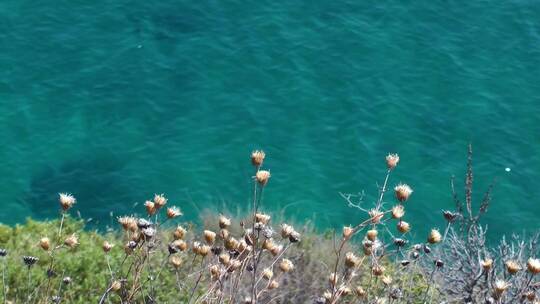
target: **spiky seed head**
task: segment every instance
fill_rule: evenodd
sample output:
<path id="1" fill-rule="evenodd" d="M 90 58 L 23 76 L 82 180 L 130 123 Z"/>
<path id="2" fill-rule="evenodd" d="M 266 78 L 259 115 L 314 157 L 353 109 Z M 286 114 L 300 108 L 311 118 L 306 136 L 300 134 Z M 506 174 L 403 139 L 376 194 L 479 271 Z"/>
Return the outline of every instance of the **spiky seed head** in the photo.
<path id="1" fill-rule="evenodd" d="M 534 275 L 540 273 L 540 260 L 535 258 L 529 258 L 527 262 L 527 268 L 530 273 Z"/>
<path id="2" fill-rule="evenodd" d="M 183 239 L 186 234 L 186 229 L 178 225 L 173 233 L 173 235 L 174 239 L 179 240 L 179 239 Z"/>
<path id="3" fill-rule="evenodd" d="M 226 266 L 228 265 L 230 261 L 230 257 L 229 253 L 225 252 L 219 255 L 219 262 L 224 265 Z"/>
<path id="4" fill-rule="evenodd" d="M 269 179 L 271 176 L 270 172 L 266 170 L 259 170 L 256 174 L 255 178 L 259 185 L 263 187 L 268 183 Z"/>
<path id="5" fill-rule="evenodd" d="M 273 277 L 273 273 L 272 269 L 268 268 L 264 269 L 262 273 L 262 277 L 267 280 L 269 280 Z"/>
<path id="6" fill-rule="evenodd" d="M 234 237 L 229 237 L 229 238 L 225 240 L 224 245 L 226 249 L 230 250 L 237 249 L 239 245 L 238 239 L 237 241 Z"/>
<path id="7" fill-rule="evenodd" d="M 381 276 L 384 272 L 385 271 L 385 267 L 381 265 L 373 265 L 372 267 L 372 271 L 373 275 L 377 276 Z"/>
<path id="8" fill-rule="evenodd" d="M 323 293 L 323 296 L 322 296 L 325 301 L 325 302 L 322 303 L 330 303 L 330 302 L 332 299 L 332 293 L 328 290 Z"/>
<path id="9" fill-rule="evenodd" d="M 219 232 L 218 237 L 219 235 L 220 239 L 224 240 L 228 238 L 230 234 L 228 230 L 226 229 L 221 229 Z"/>
<path id="10" fill-rule="evenodd" d="M 442 236 L 440 232 L 436 229 L 432 229 L 430 232 L 428 237 L 427 240 L 430 244 L 435 244 L 441 242 L 442 238 Z"/>
<path id="11" fill-rule="evenodd" d="M 286 224 L 282 224 L 281 227 L 281 232 L 280 230 L 281 235 L 283 238 L 287 238 L 295 231 L 293 227 L 293 226 Z"/>
<path id="12" fill-rule="evenodd" d="M 347 252 L 345 256 L 345 266 L 348 268 L 353 268 L 357 266 L 359 264 L 360 260 L 353 252 Z"/>
<path id="13" fill-rule="evenodd" d="M 510 284 L 503 280 L 500 279 L 496 280 L 493 286 L 494 291 L 494 295 L 497 299 L 498 298 L 510 287 Z"/>
<path id="14" fill-rule="evenodd" d="M 274 256 L 276 256 L 280 254 L 283 249 L 283 246 L 281 245 L 275 245 L 274 247 L 270 249 L 270 253 Z"/>
<path id="15" fill-rule="evenodd" d="M 382 276 L 381 280 L 383 283 L 383 284 L 387 286 L 391 284 L 392 283 L 392 279 L 389 275 L 386 275 Z"/>
<path id="16" fill-rule="evenodd" d="M 79 244 L 77 235 L 75 234 L 73 234 L 69 236 L 64 240 L 64 245 L 68 246 L 70 248 L 74 248 Z"/>
<path id="17" fill-rule="evenodd" d="M 145 205 L 146 210 L 148 214 L 149 215 L 153 215 L 155 214 L 157 210 L 156 205 L 154 202 L 150 201 L 146 201 L 144 205 Z"/>
<path id="18" fill-rule="evenodd" d="M 360 298 L 364 298 L 366 296 L 366 292 L 361 286 L 357 286 L 354 290 L 356 296 Z"/>
<path id="19" fill-rule="evenodd" d="M 174 206 L 173 206 L 166 209 L 166 214 L 169 219 L 171 219 L 175 218 L 179 216 L 182 216 L 183 214 L 178 207 Z"/>
<path id="20" fill-rule="evenodd" d="M 457 213 L 446 210 L 443 211 L 443 216 L 447 222 L 448 221 L 450 223 L 454 222 L 457 218 L 460 215 Z"/>
<path id="21" fill-rule="evenodd" d="M 62 280 L 63 284 L 68 285 L 72 282 L 72 278 L 68 276 L 64 277 Z"/>
<path id="22" fill-rule="evenodd" d="M 261 150 L 256 150 L 251 153 L 251 161 L 253 165 L 253 166 L 257 167 L 257 168 L 261 166 L 264 160 L 265 156 L 265 152 Z"/>
<path id="23" fill-rule="evenodd" d="M 331 286 L 336 286 L 339 279 L 338 280 L 338 275 L 335 273 L 331 273 L 328 277 L 328 281 Z"/>
<path id="24" fill-rule="evenodd" d="M 170 261 L 170 264 L 176 269 L 177 269 L 181 266 L 183 262 L 180 256 L 176 255 L 172 255 L 169 261 Z"/>
<path id="25" fill-rule="evenodd" d="M 166 205 L 168 200 L 167 199 L 163 194 L 155 194 L 154 198 L 153 199 L 154 204 L 155 202 L 155 207 L 158 209 Z"/>
<path id="26" fill-rule="evenodd" d="M 397 165 L 399 161 L 399 157 L 398 154 L 388 154 L 386 157 L 386 162 L 387 168 L 391 170 L 395 168 Z"/>
<path id="27" fill-rule="evenodd" d="M 228 272 L 233 272 L 241 267 L 242 263 L 238 260 L 236 259 L 232 259 L 234 260 L 231 260 L 229 265 L 227 269 Z"/>
<path id="28" fill-rule="evenodd" d="M 263 213 L 256 213 L 255 218 L 256 223 L 261 223 L 265 225 L 267 225 L 269 222 L 271 218 L 271 216 Z"/>
<path id="29" fill-rule="evenodd" d="M 404 216 L 405 212 L 405 210 L 403 206 L 401 205 L 395 205 L 391 210 L 391 212 L 392 218 L 396 219 L 400 219 Z"/>
<path id="30" fill-rule="evenodd" d="M 368 230 L 366 234 L 366 238 L 372 241 L 375 241 L 376 240 L 378 235 L 378 231 L 375 229 L 370 229 L 372 230 Z"/>
<path id="31" fill-rule="evenodd" d="M 339 287 L 338 292 L 341 296 L 347 296 L 351 294 L 352 292 L 350 288 L 347 286 L 343 285 Z"/>
<path id="32" fill-rule="evenodd" d="M 186 242 L 185 241 L 181 239 L 176 239 L 178 240 L 175 240 L 171 243 L 173 247 L 174 247 L 183 252 L 184 251 L 186 250 L 188 246 Z"/>
<path id="33" fill-rule="evenodd" d="M 39 258 L 32 256 L 23 256 L 22 258 L 24 263 L 27 267 L 31 267 L 32 266 L 37 262 L 39 261 Z"/>
<path id="34" fill-rule="evenodd" d="M 48 237 L 44 237 L 40 239 L 39 244 L 39 245 L 43 250 L 48 251 L 50 248 L 50 239 Z"/>
<path id="35" fill-rule="evenodd" d="M 208 255 L 210 253 L 211 249 L 211 247 L 207 245 L 200 245 L 198 252 L 198 254 L 204 257 Z"/>
<path id="36" fill-rule="evenodd" d="M 116 280 L 112 282 L 111 285 L 110 289 L 115 292 L 119 291 L 121 289 L 122 285 L 122 283 L 118 280 Z"/>
<path id="37" fill-rule="evenodd" d="M 354 229 L 353 228 L 349 226 L 345 226 L 344 228 L 343 226 L 343 232 L 342 234 L 344 239 L 349 239 L 352 235 L 354 233 Z"/>
<path id="38" fill-rule="evenodd" d="M 213 265 L 209 266 L 209 270 L 212 278 L 213 279 L 215 280 L 219 278 L 221 273 L 221 270 L 219 266 L 220 265 Z"/>
<path id="39" fill-rule="evenodd" d="M 409 223 L 404 221 L 399 221 L 397 224 L 397 228 L 399 232 L 404 233 L 405 233 L 409 232 L 411 228 Z"/>
<path id="40" fill-rule="evenodd" d="M 120 216 L 122 217 L 118 217 L 118 221 L 121 225 L 124 230 L 128 230 L 133 231 L 137 230 L 138 227 L 137 226 L 136 219 L 132 217 L 126 216 Z"/>
<path id="41" fill-rule="evenodd" d="M 231 219 L 226 217 L 227 216 L 221 215 L 219 217 L 219 225 L 221 229 L 225 229 L 229 227 L 231 224 Z"/>
<path id="42" fill-rule="evenodd" d="M 238 242 L 237 248 L 239 252 L 248 251 L 248 252 L 251 251 L 251 246 L 249 246 L 245 240 L 242 240 Z"/>
<path id="43" fill-rule="evenodd" d="M 523 296 L 523 297 L 532 302 L 533 302 L 533 303 L 534 304 L 538 304 L 534 302 L 533 301 L 536 299 L 536 295 L 534 291 L 530 290 L 530 291 L 525 292 Z"/>
<path id="44" fill-rule="evenodd" d="M 289 240 L 291 243 L 295 243 L 299 242 L 301 238 L 301 234 L 299 232 L 295 231 L 293 231 L 289 236 Z"/>
<path id="45" fill-rule="evenodd" d="M 270 290 L 276 289 L 279 288 L 279 282 L 275 280 L 272 280 L 268 285 L 267 289 L 268 288 Z"/>
<path id="46" fill-rule="evenodd" d="M 395 195 L 396 197 L 399 202 L 404 202 L 408 200 L 413 191 L 409 185 L 401 183 L 394 187 Z"/>
<path id="47" fill-rule="evenodd" d="M 509 260 L 505 262 L 506 270 L 507 268 L 508 273 L 513 274 L 517 273 L 518 272 L 522 269 L 518 262 L 517 262 L 513 260 Z"/>
<path id="48" fill-rule="evenodd" d="M 275 248 L 275 245 L 272 239 L 266 239 L 263 241 L 262 248 L 266 250 L 271 251 L 274 246 Z"/>
<path id="49" fill-rule="evenodd" d="M 74 196 L 70 194 L 66 193 L 59 193 L 59 201 L 62 209 L 65 211 L 69 210 L 76 202 L 76 200 Z"/>
<path id="50" fill-rule="evenodd" d="M 370 217 L 370 218 L 372 224 L 376 224 L 380 223 L 380 222 L 384 215 L 384 213 L 377 209 L 371 209 L 368 213 Z"/>
<path id="51" fill-rule="evenodd" d="M 216 233 L 212 231 L 208 230 L 205 230 L 204 233 L 204 237 L 205 241 L 209 244 L 213 244 L 215 241 L 216 237 Z"/>
<path id="52" fill-rule="evenodd" d="M 279 268 L 282 272 L 287 273 L 293 270 L 294 269 L 294 265 L 289 259 L 283 258 L 280 263 L 279 266 Z"/>
<path id="53" fill-rule="evenodd" d="M 481 266 L 485 271 L 489 271 L 492 267 L 493 263 L 493 260 L 490 258 L 486 258 L 480 261 Z"/>
<path id="54" fill-rule="evenodd" d="M 111 252 L 110 251 L 114 246 L 114 245 L 107 241 L 104 241 L 102 245 L 102 248 L 105 253 Z"/>

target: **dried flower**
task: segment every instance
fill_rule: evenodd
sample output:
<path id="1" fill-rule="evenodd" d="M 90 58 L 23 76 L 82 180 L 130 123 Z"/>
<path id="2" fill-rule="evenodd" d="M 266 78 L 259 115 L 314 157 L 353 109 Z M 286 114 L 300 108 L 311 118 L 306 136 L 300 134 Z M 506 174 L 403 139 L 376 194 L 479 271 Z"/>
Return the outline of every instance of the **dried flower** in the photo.
<path id="1" fill-rule="evenodd" d="M 230 261 L 230 257 L 229 253 L 225 253 L 227 252 L 220 254 L 218 258 L 220 263 L 221 263 L 226 266 L 228 265 Z"/>
<path id="2" fill-rule="evenodd" d="M 349 239 L 352 235 L 354 231 L 354 229 L 353 228 L 349 226 L 345 226 L 344 228 L 343 226 L 343 234 L 342 232 L 344 239 Z"/>
<path id="3" fill-rule="evenodd" d="M 335 273 L 331 273 L 328 277 L 328 281 L 331 286 L 336 286 L 338 281 L 338 275 Z"/>
<path id="4" fill-rule="evenodd" d="M 229 227 L 231 225 L 231 221 L 230 218 L 225 217 L 224 215 L 220 215 L 219 218 L 219 225 L 221 229 L 225 229 Z"/>
<path id="5" fill-rule="evenodd" d="M 251 153 L 251 161 L 254 166 L 258 168 L 259 167 L 261 166 L 264 160 L 265 156 L 265 155 L 264 151 L 260 150 L 256 150 Z"/>
<path id="6" fill-rule="evenodd" d="M 348 268 L 353 268 L 357 266 L 359 264 L 360 260 L 355 254 L 351 252 L 347 252 L 345 256 L 345 266 Z"/>
<path id="7" fill-rule="evenodd" d="M 505 265 L 507 270 L 510 274 L 514 274 L 521 270 L 522 269 L 520 265 L 515 261 L 511 260 L 509 260 L 505 262 Z"/>
<path id="8" fill-rule="evenodd" d="M 177 240 L 179 239 L 183 239 L 187 231 L 183 227 L 179 226 L 178 225 L 173 233 L 174 238 Z"/>
<path id="9" fill-rule="evenodd" d="M 296 243 L 300 241 L 301 236 L 299 232 L 295 231 L 293 231 L 289 236 L 289 241 L 292 243 Z"/>
<path id="10" fill-rule="evenodd" d="M 118 221 L 121 225 L 124 230 L 128 230 L 133 231 L 137 230 L 137 223 L 135 218 L 127 216 L 123 216 L 118 218 Z"/>
<path id="11" fill-rule="evenodd" d="M 397 165 L 399 161 L 399 157 L 398 154 L 389 154 L 386 156 L 386 160 L 387 168 L 390 170 L 394 169 Z"/>
<path id="12" fill-rule="evenodd" d="M 439 243 L 442 239 L 442 237 L 440 233 L 437 229 L 432 229 L 430 232 L 429 236 L 428 236 L 427 240 L 430 244 L 434 244 Z"/>
<path id="13" fill-rule="evenodd" d="M 380 223 L 380 222 L 384 215 L 384 213 L 377 209 L 373 209 L 368 212 L 372 224 L 376 224 Z"/>
<path id="14" fill-rule="evenodd" d="M 149 221 L 143 218 L 139 218 L 137 221 L 137 227 L 140 229 L 148 228 L 148 227 L 152 226 L 152 223 Z"/>
<path id="15" fill-rule="evenodd" d="M 147 213 L 150 215 L 154 215 L 156 213 L 157 209 L 155 203 L 151 201 L 146 201 L 144 205 L 145 205 Z"/>
<path id="16" fill-rule="evenodd" d="M 166 205 L 167 201 L 167 198 L 162 194 L 155 194 L 154 198 L 153 199 L 154 204 L 155 202 L 155 207 L 158 209 Z"/>
<path id="17" fill-rule="evenodd" d="M 225 248 L 229 250 L 235 249 L 238 248 L 239 242 L 233 237 L 229 237 L 231 238 L 226 239 L 224 243 Z"/>
<path id="18" fill-rule="evenodd" d="M 399 232 L 404 233 L 406 233 L 410 231 L 410 227 L 409 223 L 408 223 L 404 221 L 399 221 L 397 224 L 397 228 Z"/>
<path id="19" fill-rule="evenodd" d="M 490 258 L 486 258 L 480 261 L 481 266 L 485 271 L 489 271 L 492 267 L 493 263 L 493 260 Z"/>
<path id="20" fill-rule="evenodd" d="M 372 271 L 373 275 L 378 276 L 380 276 L 384 273 L 385 269 L 386 268 L 381 265 L 375 265 L 372 267 Z"/>
<path id="21" fill-rule="evenodd" d="M 534 275 L 540 273 L 540 260 L 538 259 L 533 258 L 529 258 L 527 262 L 527 268 L 530 273 Z"/>
<path id="22" fill-rule="evenodd" d="M 343 285 L 341 286 L 340 286 L 338 290 L 338 294 L 340 294 L 342 296 L 346 296 L 352 293 L 351 289 L 348 287 L 344 285 Z"/>
<path id="23" fill-rule="evenodd" d="M 399 184 L 394 188 L 396 199 L 397 197 L 398 201 L 403 202 L 407 201 L 413 191 L 407 184 Z"/>
<path id="24" fill-rule="evenodd" d="M 104 241 L 102 245 L 102 248 L 105 253 L 108 253 L 114 246 L 114 245 L 107 241 Z"/>
<path id="25" fill-rule="evenodd" d="M 270 290 L 271 290 L 279 288 L 279 282 L 275 281 L 277 280 L 273 280 L 269 283 L 267 288 Z"/>
<path id="26" fill-rule="evenodd" d="M 268 181 L 271 176 L 270 172 L 266 170 L 261 170 L 257 172 L 255 178 L 256 180 L 259 184 L 260 185 L 264 187 L 268 182 Z"/>
<path id="27" fill-rule="evenodd" d="M 215 240 L 216 236 L 216 233 L 212 231 L 208 230 L 205 230 L 203 234 L 204 234 L 204 238 L 207 243 L 209 244 L 213 244 Z"/>
<path id="28" fill-rule="evenodd" d="M 76 234 L 72 234 L 64 240 L 64 245 L 65 245 L 71 248 L 75 248 L 79 243 L 78 240 L 78 236 L 77 238 Z"/>
<path id="29" fill-rule="evenodd" d="M 282 259 L 279 265 L 280 270 L 285 273 L 292 271 L 294 269 L 294 265 L 289 259 L 283 258 L 285 259 Z"/>
<path id="30" fill-rule="evenodd" d="M 376 240 L 378 235 L 378 231 L 374 229 L 370 229 L 372 230 L 368 230 L 366 234 L 367 239 L 372 240 L 370 241 L 374 241 Z"/>
<path id="31" fill-rule="evenodd" d="M 281 245 L 278 245 L 274 246 L 274 247 L 270 249 L 270 253 L 274 256 L 276 256 L 283 250 L 283 246 Z"/>
<path id="32" fill-rule="evenodd" d="M 361 286 L 357 286 L 354 290 L 356 296 L 360 298 L 362 298 L 366 296 L 366 292 Z"/>
<path id="33" fill-rule="evenodd" d="M 445 210 L 444 212 L 443 210 L 443 217 L 450 223 L 454 222 L 460 214 L 453 212 Z"/>
<path id="34" fill-rule="evenodd" d="M 111 290 L 116 292 L 120 290 L 122 286 L 122 283 L 120 281 L 116 280 L 114 281 L 113 281 L 110 288 Z"/>
<path id="35" fill-rule="evenodd" d="M 405 212 L 405 210 L 403 206 L 401 205 L 395 205 L 391 210 L 392 218 L 396 219 L 400 219 L 404 216 Z"/>
<path id="36" fill-rule="evenodd" d="M 171 255 L 170 261 L 171 265 L 176 269 L 177 269 L 181 266 L 183 261 L 182 261 L 181 257 L 177 255 L 173 255 L 172 257 Z"/>
<path id="37" fill-rule="evenodd" d="M 381 280 L 383 283 L 383 284 L 387 286 L 391 284 L 392 283 L 392 279 L 389 275 L 386 275 L 382 276 Z"/>
<path id="38" fill-rule="evenodd" d="M 70 194 L 66 193 L 59 193 L 59 201 L 62 208 L 65 211 L 69 210 L 76 202 L 76 200 L 74 196 Z"/>
<path id="39" fill-rule="evenodd" d="M 494 290 L 494 295 L 497 299 L 498 298 L 505 292 L 508 287 L 510 287 L 510 284 L 503 280 L 498 279 L 494 284 L 493 288 Z"/>
<path id="40" fill-rule="evenodd" d="M 68 285 L 72 282 L 72 281 L 71 277 L 67 276 L 62 279 L 63 284 Z"/>
<path id="41" fill-rule="evenodd" d="M 23 256 L 22 258 L 25 265 L 30 268 L 31 267 L 38 261 L 39 261 L 39 258 L 32 256 Z"/>
<path id="42" fill-rule="evenodd" d="M 185 251 L 186 250 L 188 246 L 186 242 L 185 241 L 181 239 L 174 240 L 171 244 L 173 247 L 181 251 Z"/>
<path id="43" fill-rule="evenodd" d="M 268 268 L 264 269 L 262 273 L 262 277 L 267 280 L 269 280 L 273 277 L 273 273 L 272 269 Z"/>
<path id="44" fill-rule="evenodd" d="M 168 208 L 167 207 L 166 214 L 169 219 L 170 219 L 178 217 L 183 215 L 179 208 L 175 206 L 173 206 Z"/>
<path id="45" fill-rule="evenodd" d="M 271 218 L 271 216 L 266 214 L 260 213 L 256 213 L 255 217 L 255 221 L 258 223 L 263 223 L 261 224 L 267 225 L 269 222 Z"/>
<path id="46" fill-rule="evenodd" d="M 50 247 L 50 239 L 46 237 L 44 237 L 40 239 L 39 245 L 43 250 L 48 251 Z"/>
<path id="47" fill-rule="evenodd" d="M 281 232 L 280 230 L 281 235 L 283 238 L 287 238 L 295 231 L 293 227 L 287 224 L 282 224 L 281 227 Z"/>

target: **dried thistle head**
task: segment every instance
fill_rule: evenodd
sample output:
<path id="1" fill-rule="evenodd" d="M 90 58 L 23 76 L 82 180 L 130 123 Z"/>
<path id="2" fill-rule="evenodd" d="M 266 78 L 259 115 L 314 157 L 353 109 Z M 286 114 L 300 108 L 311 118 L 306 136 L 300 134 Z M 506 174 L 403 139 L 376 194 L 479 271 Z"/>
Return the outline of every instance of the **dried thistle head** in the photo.
<path id="1" fill-rule="evenodd" d="M 44 237 L 40 239 L 39 244 L 39 245 L 43 250 L 48 251 L 50 248 L 50 239 L 48 237 Z"/>
<path id="2" fill-rule="evenodd" d="M 105 253 L 111 252 L 110 251 L 114 246 L 113 244 L 107 241 L 104 241 L 102 245 L 102 248 Z"/>
<path id="3" fill-rule="evenodd" d="M 74 248 L 79 244 L 77 235 L 75 234 L 73 234 L 69 236 L 64 240 L 64 245 L 68 246 L 68 247 L 73 249 Z"/>
<path id="4" fill-rule="evenodd" d="M 295 231 L 293 227 L 293 226 L 286 224 L 282 224 L 281 227 L 280 233 L 283 238 L 287 238 Z"/>
<path id="5" fill-rule="evenodd" d="M 404 233 L 405 233 L 409 232 L 411 228 L 409 223 L 404 221 L 399 221 L 397 224 L 397 228 L 399 232 Z"/>
<path id="6" fill-rule="evenodd" d="M 459 215 L 458 213 L 446 210 L 443 211 L 443 216 L 447 222 L 448 221 L 450 223 L 454 222 L 458 217 Z"/>
<path id="7" fill-rule="evenodd" d="M 481 268 L 482 267 L 485 271 L 489 271 L 492 267 L 493 263 L 493 260 L 490 258 L 486 258 L 480 261 Z"/>
<path id="8" fill-rule="evenodd" d="M 151 201 L 146 201 L 144 205 L 145 205 L 146 210 L 149 216 L 150 215 L 154 215 L 156 213 L 157 209 L 155 203 Z"/>
<path id="9" fill-rule="evenodd" d="M 3 248 L 0 248 L 0 257 L 4 257 L 7 256 L 7 250 Z"/>
<path id="10" fill-rule="evenodd" d="M 272 280 L 268 285 L 267 289 L 272 290 L 279 288 L 279 282 L 275 280 Z"/>
<path id="11" fill-rule="evenodd" d="M 169 261 L 172 266 L 176 269 L 180 268 L 183 262 L 181 257 L 177 255 L 172 255 Z"/>
<path id="12" fill-rule="evenodd" d="M 120 216 L 122 217 L 118 217 L 118 221 L 121 225 L 124 230 L 135 231 L 138 229 L 137 225 L 137 221 L 134 217 L 128 216 Z"/>
<path id="13" fill-rule="evenodd" d="M 175 206 L 173 206 L 168 208 L 167 207 L 166 214 L 169 219 L 172 219 L 177 217 L 183 215 L 179 208 Z"/>
<path id="14" fill-rule="evenodd" d="M 331 286 L 336 286 L 339 279 L 337 274 L 335 273 L 331 273 L 328 277 L 328 281 Z"/>
<path id="15" fill-rule="evenodd" d="M 272 279 L 273 275 L 273 272 L 271 268 L 265 268 L 262 273 L 262 277 L 267 280 L 268 280 Z"/>
<path id="16" fill-rule="evenodd" d="M 345 266 L 348 268 L 355 268 L 360 262 L 360 258 L 356 256 L 353 252 L 347 252 L 345 256 Z"/>
<path id="17" fill-rule="evenodd" d="M 372 224 L 376 224 L 380 223 L 380 222 L 384 215 L 384 213 L 377 209 L 371 209 L 368 213 L 370 217 L 370 218 Z"/>
<path id="18" fill-rule="evenodd" d="M 509 274 L 514 274 L 518 272 L 522 269 L 518 262 L 517 262 L 513 260 L 509 260 L 505 262 L 505 264 L 506 268 Z"/>
<path id="19" fill-rule="evenodd" d="M 404 216 L 405 212 L 405 210 L 403 206 L 401 205 L 395 205 L 391 210 L 391 212 L 392 218 L 396 219 L 400 219 Z"/>
<path id="20" fill-rule="evenodd" d="M 22 258 L 25 265 L 30 268 L 31 267 L 37 262 L 39 261 L 39 258 L 32 256 L 23 256 Z"/>
<path id="21" fill-rule="evenodd" d="M 379 276 L 383 275 L 384 271 L 385 271 L 385 267 L 381 265 L 377 264 L 376 264 L 372 266 L 372 274 L 375 276 Z"/>
<path id="22" fill-rule="evenodd" d="M 174 232 L 173 233 L 174 239 L 178 240 L 179 239 L 183 239 L 186 234 L 186 229 L 181 226 L 177 226 Z"/>
<path id="23" fill-rule="evenodd" d="M 66 193 L 59 193 L 59 202 L 63 211 L 66 211 L 70 209 L 76 202 L 76 200 L 74 196 L 70 194 Z"/>
<path id="24" fill-rule="evenodd" d="M 153 199 L 154 204 L 157 209 L 161 208 L 166 205 L 167 201 L 168 201 L 166 197 L 162 194 L 155 194 L 154 198 Z"/>
<path id="25" fill-rule="evenodd" d="M 219 226 L 221 229 L 225 229 L 229 227 L 231 224 L 231 219 L 224 216 L 225 215 L 220 215 L 219 218 Z"/>
<path id="26" fill-rule="evenodd" d="M 264 160 L 265 156 L 265 155 L 264 151 L 260 150 L 256 150 L 251 153 L 251 161 L 254 166 L 258 168 L 259 167 L 261 166 Z"/>
<path id="27" fill-rule="evenodd" d="M 256 173 L 255 178 L 259 185 L 263 187 L 268 183 L 269 179 L 271 176 L 270 172 L 266 170 L 260 170 Z"/>
<path id="28" fill-rule="evenodd" d="M 496 298 L 500 298 L 500 296 L 512 285 L 507 282 L 503 280 L 499 279 L 497 280 L 496 280 L 493 286 L 494 292 L 494 297 Z"/>
<path id="29" fill-rule="evenodd" d="M 359 298 L 363 298 L 365 297 L 367 293 L 366 292 L 361 286 L 357 286 L 354 290 L 355 295 Z"/>
<path id="30" fill-rule="evenodd" d="M 110 289 L 115 292 L 121 291 L 120 290 L 122 287 L 122 283 L 118 280 L 116 280 L 112 282 L 111 285 Z"/>
<path id="31" fill-rule="evenodd" d="M 204 230 L 203 234 L 204 236 L 205 241 L 209 244 L 213 244 L 215 241 L 216 237 L 216 233 L 212 231 L 208 230 Z"/>
<path id="32" fill-rule="evenodd" d="M 237 241 L 234 237 L 230 237 L 224 241 L 224 245 L 226 249 L 230 250 L 237 249 L 239 245 L 238 239 Z"/>
<path id="33" fill-rule="evenodd" d="M 409 185 L 400 183 L 394 188 L 395 194 L 396 197 L 399 202 L 404 202 L 408 200 L 413 191 Z"/>
<path id="34" fill-rule="evenodd" d="M 442 236 L 440 232 L 436 229 L 432 229 L 429 234 L 427 239 L 428 243 L 433 244 L 435 244 L 441 242 L 442 238 Z"/>
<path id="35" fill-rule="evenodd" d="M 529 258 L 527 262 L 527 268 L 530 273 L 534 275 L 540 273 L 540 260 L 538 259 L 533 258 Z"/>
<path id="36" fill-rule="evenodd" d="M 267 225 L 269 222 L 271 218 L 271 216 L 267 214 L 261 213 L 256 213 L 255 216 L 255 222 L 257 223 L 261 223 L 265 225 Z"/>
<path id="37" fill-rule="evenodd" d="M 294 268 L 294 264 L 288 259 L 284 258 L 280 261 L 279 266 L 279 268 L 282 272 L 287 273 L 293 270 Z"/>
<path id="38" fill-rule="evenodd" d="M 345 226 L 344 228 L 343 226 L 343 230 L 342 234 L 344 239 L 349 239 L 352 235 L 354 233 L 354 229 L 353 228 L 349 226 Z"/>
<path id="39" fill-rule="evenodd" d="M 224 252 L 219 255 L 218 259 L 220 263 L 226 266 L 229 264 L 230 260 L 230 254 L 226 252 Z"/>
<path id="40" fill-rule="evenodd" d="M 276 245 L 269 250 L 272 255 L 275 256 L 279 255 L 283 249 L 283 246 L 281 245 Z"/>
<path id="41" fill-rule="evenodd" d="M 368 230 L 366 234 L 366 238 L 371 241 L 375 241 L 376 240 L 378 235 L 378 231 L 375 229 L 372 229 Z"/>
<path id="42" fill-rule="evenodd" d="M 397 165 L 399 161 L 399 157 L 398 154 L 388 154 L 386 157 L 386 163 L 387 167 L 389 170 L 393 170 Z"/>
<path id="43" fill-rule="evenodd" d="M 343 286 L 340 286 L 338 290 L 338 294 L 340 294 L 342 296 L 347 296 L 351 294 L 352 293 L 351 289 L 347 286 L 345 285 L 341 285 Z"/>
<path id="44" fill-rule="evenodd" d="M 182 251 L 182 252 L 186 250 L 188 246 L 186 242 L 185 241 L 181 239 L 176 239 L 178 240 L 175 240 L 171 243 L 173 247 L 178 249 L 178 250 Z"/>
<path id="45" fill-rule="evenodd" d="M 392 279 L 389 275 L 383 275 L 381 278 L 381 280 L 385 286 L 387 286 L 391 284 L 393 280 Z"/>

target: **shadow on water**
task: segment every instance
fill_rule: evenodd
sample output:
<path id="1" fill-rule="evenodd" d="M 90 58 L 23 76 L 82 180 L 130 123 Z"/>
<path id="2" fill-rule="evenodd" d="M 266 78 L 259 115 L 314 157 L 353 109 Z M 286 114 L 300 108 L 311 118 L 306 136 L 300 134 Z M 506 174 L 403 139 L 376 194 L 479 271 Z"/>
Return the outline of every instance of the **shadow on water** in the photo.
<path id="1" fill-rule="evenodd" d="M 108 223 L 108 219 L 111 211 L 122 212 L 128 212 L 129 207 L 135 200 L 136 192 L 127 184 L 127 178 L 121 174 L 126 164 L 119 155 L 100 155 L 98 156 L 90 156 L 65 162 L 57 168 L 53 167 L 44 168 L 39 173 L 35 174 L 31 182 L 29 192 L 24 195 L 24 201 L 32 211 L 33 217 L 40 219 L 49 219 L 57 217 L 59 208 L 58 201 L 58 192 L 64 192 L 71 193 L 78 199 L 72 215 L 76 215 L 76 210 L 82 210 L 81 214 L 84 219 L 101 219 L 107 222 L 92 221 L 94 225 L 102 226 Z"/>

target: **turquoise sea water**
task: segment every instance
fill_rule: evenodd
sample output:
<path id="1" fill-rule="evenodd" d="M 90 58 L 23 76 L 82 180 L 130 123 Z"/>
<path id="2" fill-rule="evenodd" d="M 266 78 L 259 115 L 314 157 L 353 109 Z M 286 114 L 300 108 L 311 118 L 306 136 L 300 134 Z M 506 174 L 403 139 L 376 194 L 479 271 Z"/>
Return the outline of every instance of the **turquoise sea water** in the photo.
<path id="1" fill-rule="evenodd" d="M 357 222 L 363 215 L 348 207 L 337 193 L 366 191 L 366 203 L 372 202 L 384 177 L 384 155 L 398 151 L 402 160 L 389 185 L 404 181 L 414 188 L 407 216 L 419 235 L 443 223 L 439 210 L 452 208 L 449 181 L 452 174 L 458 175 L 458 190 L 462 190 L 467 143 L 473 143 L 477 200 L 493 178 L 497 177 L 493 203 L 487 220 L 492 234 L 538 228 L 540 173 L 540 7 L 539 1 L 262 1 L 131 1 L 73 0 L 51 1 L 5 0 L 0 3 L 0 222 L 14 224 L 28 217 L 51 218 L 57 213 L 56 192 L 72 192 L 78 199 L 77 208 L 83 216 L 107 224 L 111 213 L 133 212 L 132 205 L 162 192 L 183 209 L 188 219 L 195 219 L 198 209 L 242 210 L 249 200 L 251 168 L 248 153 L 259 147 L 268 153 L 266 164 L 273 174 L 265 195 L 265 208 L 297 219 L 314 218 L 320 227 L 334 227 Z"/>

